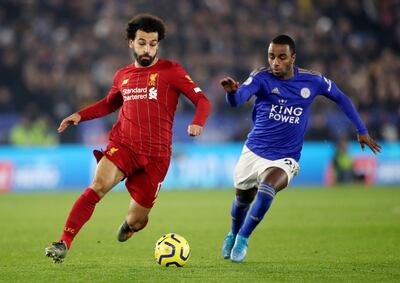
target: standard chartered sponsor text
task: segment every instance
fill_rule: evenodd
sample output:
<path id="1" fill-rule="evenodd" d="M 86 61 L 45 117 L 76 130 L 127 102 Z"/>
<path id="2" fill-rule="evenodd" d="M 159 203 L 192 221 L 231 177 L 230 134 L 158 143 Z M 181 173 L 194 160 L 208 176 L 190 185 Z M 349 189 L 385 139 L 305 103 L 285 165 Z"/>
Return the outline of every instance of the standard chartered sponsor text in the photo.
<path id="1" fill-rule="evenodd" d="M 134 100 L 141 99 L 146 99 L 147 97 L 147 87 L 141 88 L 135 87 L 137 88 L 127 88 L 122 90 L 123 97 L 124 101 Z"/>

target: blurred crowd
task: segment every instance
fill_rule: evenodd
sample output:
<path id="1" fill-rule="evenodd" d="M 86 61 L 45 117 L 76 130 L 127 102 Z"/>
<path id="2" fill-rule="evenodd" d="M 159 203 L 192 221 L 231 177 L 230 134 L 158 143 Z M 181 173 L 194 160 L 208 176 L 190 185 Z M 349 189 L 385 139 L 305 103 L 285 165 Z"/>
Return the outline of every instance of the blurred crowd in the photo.
<path id="1" fill-rule="evenodd" d="M 210 122 L 201 141 L 211 142 L 243 140 L 251 126 L 251 104 L 235 110 L 227 106 L 219 81 L 224 76 L 229 75 L 243 82 L 252 70 L 266 64 L 266 52 L 269 41 L 278 34 L 285 33 L 293 37 L 297 45 L 297 66 L 315 70 L 333 80 L 353 101 L 372 135 L 378 140 L 397 141 L 399 137 L 400 123 L 400 1 L 396 0 L 322 0 L 272 1 L 256 0 L 177 0 L 173 1 L 119 0 L 110 1 L 92 0 L 1 0 L 0 5 L 0 143 L 17 143 L 13 137 L 23 127 L 33 128 L 35 124 L 40 124 L 50 138 L 39 139 L 41 144 L 81 142 L 92 143 L 104 141 L 109 127 L 115 119 L 113 115 L 80 129 L 75 128 L 58 137 L 55 133 L 58 123 L 66 116 L 106 95 L 110 86 L 115 70 L 132 62 L 125 38 L 125 24 L 136 14 L 146 12 L 155 14 L 164 19 L 167 25 L 167 35 L 161 46 L 160 57 L 180 62 L 212 101 L 213 111 Z M 334 139 L 344 136 L 354 137 L 354 129 L 333 103 L 325 99 L 316 99 L 306 138 L 310 140 Z M 178 120 L 187 121 L 193 113 L 193 107 L 183 98 L 177 112 Z M 179 130 L 174 139 L 179 141 L 181 135 Z M 30 132 L 25 129 L 21 134 Z"/>

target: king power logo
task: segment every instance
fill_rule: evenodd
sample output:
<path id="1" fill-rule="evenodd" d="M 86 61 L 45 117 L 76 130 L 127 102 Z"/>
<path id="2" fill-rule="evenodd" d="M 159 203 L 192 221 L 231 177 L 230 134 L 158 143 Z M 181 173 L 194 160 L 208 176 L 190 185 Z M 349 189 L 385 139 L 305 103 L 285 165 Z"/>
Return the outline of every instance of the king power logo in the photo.
<path id="1" fill-rule="evenodd" d="M 270 113 L 268 118 L 277 121 L 293 124 L 299 124 L 300 120 L 300 116 L 301 116 L 303 112 L 303 108 L 299 107 L 276 105 L 272 104 L 271 107 Z"/>

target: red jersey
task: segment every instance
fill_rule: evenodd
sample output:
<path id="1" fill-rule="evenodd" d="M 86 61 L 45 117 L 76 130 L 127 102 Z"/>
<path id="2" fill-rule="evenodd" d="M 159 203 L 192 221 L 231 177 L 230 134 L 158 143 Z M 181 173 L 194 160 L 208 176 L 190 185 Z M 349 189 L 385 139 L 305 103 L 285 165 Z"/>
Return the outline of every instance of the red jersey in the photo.
<path id="1" fill-rule="evenodd" d="M 121 69 L 116 72 L 112 87 L 107 96 L 98 102 L 78 112 L 81 116 L 81 121 L 88 120 L 104 116 L 115 111 L 122 106 L 119 113 L 118 120 L 113 126 L 110 135 L 110 140 L 127 147 L 136 153 L 148 156 L 166 157 L 171 155 L 172 129 L 174 117 L 180 93 L 184 94 L 197 107 L 192 124 L 204 126 L 211 108 L 209 100 L 202 91 L 187 74 L 180 64 L 166 60 L 159 59 L 155 64 L 149 67 L 136 67 L 132 64 Z"/>

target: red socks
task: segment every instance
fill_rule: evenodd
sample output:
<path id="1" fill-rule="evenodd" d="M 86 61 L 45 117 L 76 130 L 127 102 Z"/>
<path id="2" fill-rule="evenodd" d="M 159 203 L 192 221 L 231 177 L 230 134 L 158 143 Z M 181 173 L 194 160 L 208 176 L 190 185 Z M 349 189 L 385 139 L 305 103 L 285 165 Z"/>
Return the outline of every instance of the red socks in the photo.
<path id="1" fill-rule="evenodd" d="M 96 205 L 100 200 L 100 198 L 96 192 L 91 188 L 87 188 L 75 202 L 71 210 L 68 218 L 65 225 L 63 233 L 60 240 L 65 241 L 68 249 L 69 249 L 74 238 L 78 233 L 81 228 L 90 218 L 94 210 Z"/>

